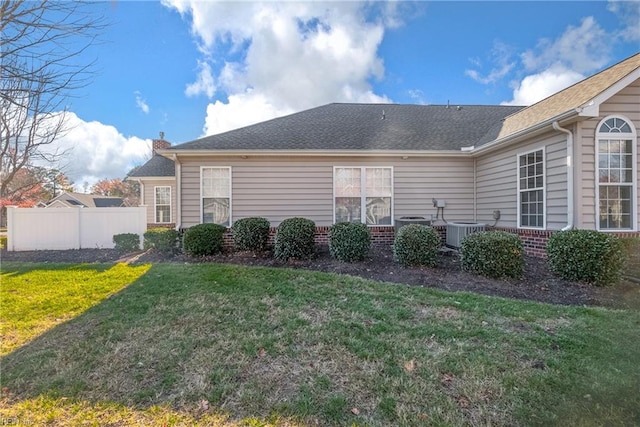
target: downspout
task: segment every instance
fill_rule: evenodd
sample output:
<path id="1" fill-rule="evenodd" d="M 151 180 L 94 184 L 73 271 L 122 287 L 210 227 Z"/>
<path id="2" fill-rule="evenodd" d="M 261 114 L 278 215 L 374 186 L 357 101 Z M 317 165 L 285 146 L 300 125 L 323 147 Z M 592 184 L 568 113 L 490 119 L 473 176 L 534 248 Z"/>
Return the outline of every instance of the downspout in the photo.
<path id="1" fill-rule="evenodd" d="M 176 154 L 174 154 L 173 159 L 175 164 L 176 182 L 176 230 L 180 230 L 181 226 L 181 165 L 178 159 Z"/>
<path id="2" fill-rule="evenodd" d="M 554 121 L 552 124 L 554 130 L 567 134 L 567 225 L 561 229 L 564 231 L 570 230 L 574 228 L 574 188 L 573 155 L 573 134 L 570 130 L 560 127 L 558 121 Z"/>
<path id="3" fill-rule="evenodd" d="M 141 205 L 145 205 L 145 196 L 144 191 L 145 193 L 145 187 L 143 182 L 141 181 L 143 180 L 138 179 L 138 182 L 140 186 L 140 203 Z"/>
<path id="4" fill-rule="evenodd" d="M 473 160 L 473 164 L 474 168 L 473 173 L 473 206 L 474 212 L 473 216 L 474 218 L 474 222 L 477 222 L 477 160 L 474 156 Z"/>

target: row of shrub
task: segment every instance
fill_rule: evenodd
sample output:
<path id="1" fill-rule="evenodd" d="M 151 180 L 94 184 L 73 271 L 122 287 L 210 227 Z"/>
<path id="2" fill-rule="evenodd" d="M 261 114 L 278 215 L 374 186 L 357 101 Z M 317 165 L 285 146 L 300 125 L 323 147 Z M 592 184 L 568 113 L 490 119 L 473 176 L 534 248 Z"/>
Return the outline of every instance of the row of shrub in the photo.
<path id="1" fill-rule="evenodd" d="M 144 250 L 153 249 L 159 252 L 167 253 L 176 252 L 179 248 L 179 231 L 169 228 L 151 228 L 144 233 L 143 238 L 143 246 Z M 133 233 L 121 233 L 113 236 L 113 240 L 115 249 L 127 252 L 132 252 L 140 249 L 140 235 Z"/>
<path id="2" fill-rule="evenodd" d="M 546 248 L 551 271 L 563 279 L 605 285 L 619 281 L 627 254 L 622 240 L 612 235 L 590 230 L 572 230 L 555 233 L 550 238 Z M 461 267 L 465 271 L 493 278 L 520 278 L 524 272 L 524 249 L 522 240 L 515 234 L 499 231 L 473 233 L 463 240 L 461 248 Z M 438 251 L 441 244 L 439 235 L 431 226 L 410 224 L 399 229 L 394 240 L 393 249 L 394 260 L 404 266 L 423 266 L 432 267 L 436 265 Z M 291 259 L 305 260 L 313 256 L 315 247 L 315 224 L 312 220 L 297 217 L 285 219 L 276 230 L 273 252 L 275 258 L 284 261 Z M 329 231 L 329 249 L 332 257 L 345 262 L 356 262 L 365 259 L 371 247 L 370 230 L 364 223 L 344 223 L 334 224 Z M 200 224 L 185 230 L 181 243 L 183 251 L 190 256 L 205 256 L 223 252 L 226 227 L 215 224 Z M 266 218 L 254 217 L 241 219 L 233 223 L 232 232 L 234 249 L 240 251 L 262 251 L 268 248 L 270 224 Z M 179 234 L 176 230 L 164 228 L 149 229 L 144 235 L 144 248 L 165 252 L 178 251 L 180 242 Z M 135 234 L 121 234 L 113 237 L 117 249 L 131 251 L 139 249 L 139 236 Z"/>

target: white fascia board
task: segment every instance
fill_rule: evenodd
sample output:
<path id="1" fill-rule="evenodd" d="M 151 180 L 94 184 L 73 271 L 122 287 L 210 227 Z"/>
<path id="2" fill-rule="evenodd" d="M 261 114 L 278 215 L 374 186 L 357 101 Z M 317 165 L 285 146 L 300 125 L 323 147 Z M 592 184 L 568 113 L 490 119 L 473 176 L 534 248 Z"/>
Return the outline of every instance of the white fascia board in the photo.
<path id="1" fill-rule="evenodd" d="M 636 80 L 640 78 L 640 68 L 639 67 L 609 87 L 591 100 L 579 107 L 577 109 L 579 116 L 588 117 L 597 117 L 600 115 L 599 110 L 601 104 L 605 102 L 613 96 Z"/>
<path id="2" fill-rule="evenodd" d="M 342 151 L 324 150 L 217 150 L 213 149 L 189 150 L 181 150 L 177 149 L 163 153 L 157 152 L 167 157 L 174 154 L 180 157 L 221 156 L 258 157 L 262 157 L 266 156 L 273 157 L 363 157 L 405 157 L 409 158 L 416 157 L 453 157 L 468 156 L 468 152 L 462 152 L 459 150 L 432 150 L 428 151 L 414 150 L 375 151 L 355 150 Z"/>
<path id="3" fill-rule="evenodd" d="M 566 123 L 570 119 L 578 116 L 578 112 L 574 109 L 568 111 L 530 127 L 507 136 L 493 141 L 476 148 L 471 153 L 475 156 L 501 148 L 528 138 L 537 133 L 548 130 L 552 130 L 552 124 L 557 121 L 559 122 Z"/>

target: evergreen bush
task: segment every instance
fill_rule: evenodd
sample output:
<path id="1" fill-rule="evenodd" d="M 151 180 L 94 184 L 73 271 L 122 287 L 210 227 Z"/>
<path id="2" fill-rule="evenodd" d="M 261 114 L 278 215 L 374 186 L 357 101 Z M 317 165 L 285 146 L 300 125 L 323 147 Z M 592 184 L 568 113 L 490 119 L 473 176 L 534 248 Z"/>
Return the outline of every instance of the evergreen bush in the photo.
<path id="1" fill-rule="evenodd" d="M 115 246 L 115 249 L 125 252 L 132 252 L 140 250 L 140 236 L 135 233 L 121 233 L 113 236 L 113 242 Z"/>
<path id="2" fill-rule="evenodd" d="M 274 246 L 274 257 L 279 260 L 286 261 L 290 258 L 303 260 L 310 259 L 314 252 L 315 242 L 315 223 L 311 220 L 299 217 L 294 217 L 283 220 L 276 231 Z"/>
<path id="3" fill-rule="evenodd" d="M 471 234 L 464 238 L 461 245 L 461 264 L 463 270 L 491 278 L 521 278 L 524 272 L 524 248 L 521 238 L 515 234 L 499 231 L 485 231 Z"/>
<path id="4" fill-rule="evenodd" d="M 235 221 L 232 227 L 234 248 L 239 251 L 262 251 L 266 249 L 269 237 L 270 223 L 267 219 L 259 217 L 252 217 L 248 218 L 245 218 Z"/>
<path id="5" fill-rule="evenodd" d="M 176 251 L 177 249 L 179 234 L 176 229 L 159 227 L 148 229 L 144 234 L 144 249 L 153 249 L 157 251 L 167 253 Z"/>
<path id="6" fill-rule="evenodd" d="M 394 240 L 393 248 L 394 260 L 404 266 L 425 266 L 432 267 L 436 266 L 438 250 L 441 244 L 440 237 L 436 231 L 430 226 L 419 224 L 407 224 L 399 229 Z"/>
<path id="7" fill-rule="evenodd" d="M 600 286 L 604 286 L 616 283 L 620 279 L 626 260 L 626 253 L 623 241 L 616 236 L 592 230 L 571 230 L 554 233 L 550 238 L 546 248 L 550 269 L 557 275 L 566 280 L 587 282 Z"/>
<path id="8" fill-rule="evenodd" d="M 185 230 L 183 238 L 183 249 L 186 254 L 190 256 L 208 256 L 217 254 L 223 251 L 224 247 L 224 241 L 223 236 L 227 228 L 218 224 L 206 223 L 193 226 Z"/>
<path id="9" fill-rule="evenodd" d="M 332 256 L 340 261 L 349 262 L 361 261 L 366 257 L 370 249 L 371 243 L 371 236 L 370 231 L 366 225 L 361 223 L 341 222 L 331 226 L 329 233 L 329 248 Z"/>

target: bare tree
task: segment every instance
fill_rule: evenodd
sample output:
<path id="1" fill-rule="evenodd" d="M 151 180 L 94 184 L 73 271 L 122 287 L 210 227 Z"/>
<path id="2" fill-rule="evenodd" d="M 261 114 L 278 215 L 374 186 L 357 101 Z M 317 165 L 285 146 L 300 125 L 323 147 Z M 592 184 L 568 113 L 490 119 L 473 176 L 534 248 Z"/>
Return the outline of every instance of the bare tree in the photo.
<path id="1" fill-rule="evenodd" d="M 95 59 L 88 59 L 88 51 L 105 27 L 102 15 L 94 12 L 98 3 L 70 1 L 19 1 L 0 0 L 0 198 L 8 198 L 13 187 L 11 183 L 19 171 L 30 166 L 55 165 L 64 153 L 54 149 L 54 142 L 69 130 L 66 124 L 67 101 L 74 93 L 88 84 L 92 76 L 92 69 Z"/>

